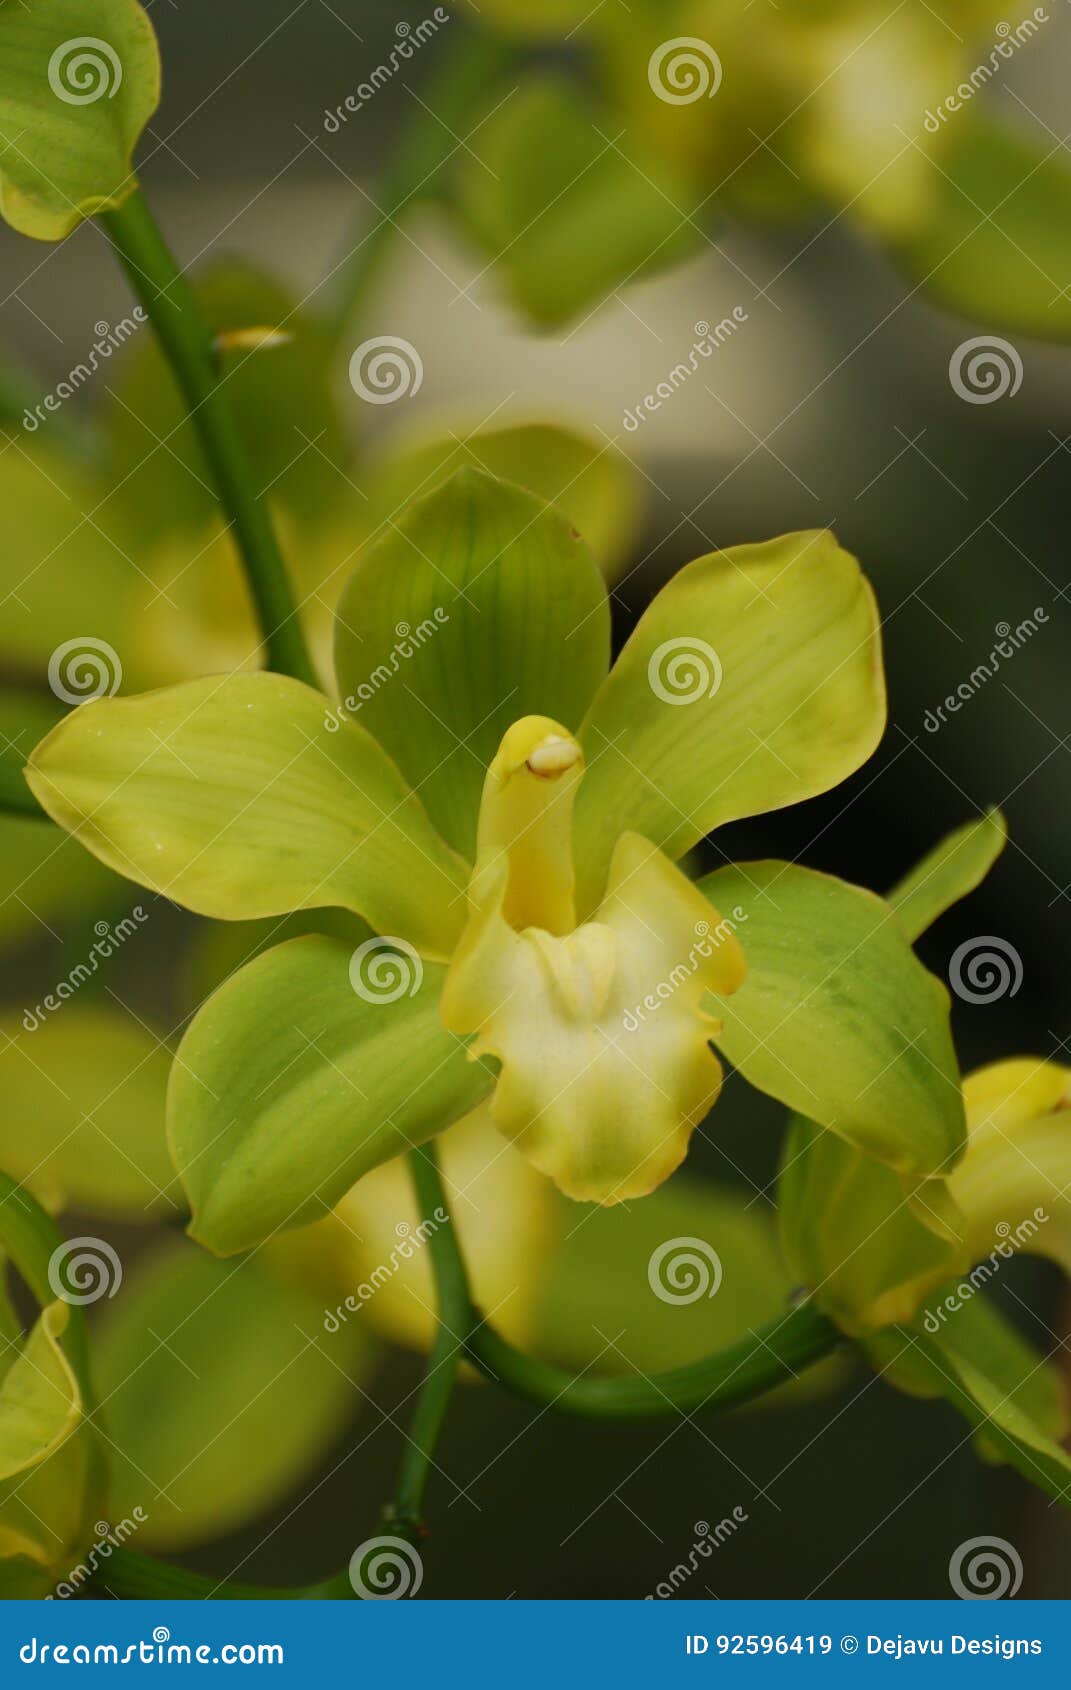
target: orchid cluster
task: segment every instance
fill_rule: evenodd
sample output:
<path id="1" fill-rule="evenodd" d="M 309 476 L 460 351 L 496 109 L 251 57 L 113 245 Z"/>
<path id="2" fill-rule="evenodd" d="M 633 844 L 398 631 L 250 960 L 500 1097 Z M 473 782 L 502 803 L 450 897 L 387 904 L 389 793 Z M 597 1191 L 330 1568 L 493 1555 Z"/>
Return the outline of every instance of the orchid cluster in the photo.
<path id="1" fill-rule="evenodd" d="M 175 987 L 189 1013 L 175 1049 L 91 1005 L 2 1027 L 0 1069 L 13 1125 L 0 1133 L 0 1245 L 39 1309 L 28 1329 L 0 1293 L 0 1590 L 42 1596 L 103 1561 L 128 1593 L 174 1591 L 182 1575 L 94 1537 L 94 1521 L 134 1518 L 142 1548 L 186 1548 L 249 1521 L 324 1455 L 384 1339 L 433 1352 L 424 1391 L 448 1393 L 460 1366 L 564 1411 L 611 1417 L 719 1408 L 815 1388 L 791 1375 L 848 1346 L 901 1390 L 950 1400 L 977 1432 L 978 1446 L 1065 1504 L 1071 1495 L 1066 1382 L 981 1295 L 987 1263 L 1022 1249 L 1071 1268 L 1071 1069 L 1024 1055 L 960 1075 L 946 990 L 913 948 L 933 922 L 981 883 L 1006 839 L 998 812 L 967 822 L 885 895 L 790 860 L 729 861 L 724 829 L 838 789 L 876 752 L 887 722 L 879 603 L 858 561 L 824 528 L 708 552 L 672 575 L 615 650 L 608 591 L 635 531 L 636 485 L 619 456 L 549 423 L 494 429 L 391 453 L 362 514 L 345 495 L 317 522 L 318 483 L 288 478 L 272 512 L 252 487 L 279 453 L 270 413 L 327 392 L 331 355 L 323 324 L 269 330 L 287 311 L 262 278 L 217 277 L 210 322 L 179 274 L 129 172 L 130 153 L 159 96 L 156 40 L 137 0 L 0 0 L 0 135 L 17 115 L 27 140 L 0 156 L 0 211 L 21 232 L 50 241 L 98 215 L 161 338 L 131 369 L 153 405 L 168 362 L 191 414 L 180 448 L 201 453 L 229 520 L 138 496 L 122 519 L 143 580 L 96 575 L 77 548 L 42 574 L 40 602 L 3 649 L 30 673 L 65 625 L 67 585 L 115 608 L 129 670 L 63 714 L 14 696 L 3 707 L 28 751 L 13 799 L 35 868 L 83 903 L 131 882 L 152 896 L 128 947 L 147 945 L 170 904 L 204 921 L 198 978 Z M 823 193 L 902 245 L 936 215 L 930 146 L 869 152 L 868 89 L 881 81 L 891 124 L 941 99 L 963 56 L 945 24 L 984 32 L 997 16 L 982 0 L 895 14 L 878 30 L 869 3 L 786 4 L 756 53 L 747 6 L 702 0 L 591 9 L 568 0 L 484 0 L 489 25 L 542 38 L 583 26 L 599 88 L 691 195 L 722 173 L 741 207 L 783 210 L 773 167 L 744 138 L 756 121 L 781 128 L 800 194 Z M 594 1373 L 569 1315 L 593 1290 L 648 1280 L 672 1233 L 732 1264 L 733 1296 L 695 1309 L 688 1354 L 668 1353 L 658 1297 L 647 1295 L 633 1378 Z M 777 1193 L 779 1246 L 734 1197 L 680 1171 L 696 1135 L 716 1141 L 725 1067 L 788 1114 Z M 528 89 L 488 137 L 504 170 L 458 200 L 477 239 L 505 242 L 537 174 L 533 133 L 566 145 L 576 117 L 552 86 Z M 86 1238 L 63 1238 L 57 1220 L 182 1224 L 129 1277 L 107 1245 L 108 1307 L 87 1327 Z M 542 291 L 574 234 L 515 252 L 518 298 L 549 322 L 607 283 L 604 263 L 576 266 L 571 295 Z M 93 28 L 122 70 L 107 101 L 48 101 L 65 47 Z M 661 42 L 711 37 L 724 81 L 701 106 L 653 74 Z M 92 502 L 131 448 L 112 418 L 106 474 L 60 446 L 37 458 Z M 416 1437 L 390 1525 L 416 1540 L 430 1448 Z M 200 1389 L 165 1403 L 147 1334 L 170 1332 Z M 17 531 L 56 520 L 15 459 Z M 207 539 L 172 602 L 173 529 Z M 147 1437 L 176 1480 L 142 1509 Z M 649 1243 L 620 1270 L 616 1226 L 625 1215 Z M 347 447 L 324 426 L 333 479 L 349 485 Z M 345 1575 L 302 1594 L 352 1595 Z M 432 1440 L 445 1402 L 434 1400 L 419 1433 Z M 622 200 L 594 177 L 619 229 Z"/>

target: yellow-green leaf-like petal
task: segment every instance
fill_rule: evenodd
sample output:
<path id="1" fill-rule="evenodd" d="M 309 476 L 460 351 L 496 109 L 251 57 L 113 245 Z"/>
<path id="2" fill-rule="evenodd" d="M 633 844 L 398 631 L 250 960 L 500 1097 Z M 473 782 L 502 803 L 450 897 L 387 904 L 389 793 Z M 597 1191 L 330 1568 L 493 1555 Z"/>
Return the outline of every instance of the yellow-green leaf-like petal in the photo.
<path id="1" fill-rule="evenodd" d="M 370 499 L 363 516 L 371 533 L 396 520 L 406 500 L 427 494 L 458 469 L 465 465 L 518 485 L 559 510 L 582 536 L 609 581 L 617 579 L 639 537 L 642 500 L 641 475 L 611 441 L 559 424 L 531 422 L 505 427 L 453 430 L 449 435 L 395 452 L 363 466 Z"/>
<path id="2" fill-rule="evenodd" d="M 362 1174 L 434 1135 L 474 1107 L 491 1083 L 490 1076 L 442 1026 L 437 1009 L 445 971 L 403 947 L 393 950 L 377 939 L 354 950 L 337 940 L 313 935 L 277 946 L 232 975 L 198 1012 L 182 1040 L 172 1072 L 168 1108 L 170 1146 L 193 1210 L 192 1235 L 220 1256 L 252 1247 L 278 1230 L 322 1219 Z"/>
<path id="3" fill-rule="evenodd" d="M 779 1188 L 782 1231 L 793 1268 L 838 1322 L 853 1334 L 916 1320 L 930 1336 L 957 1324 L 963 1306 L 972 1302 L 1006 1261 L 1020 1252 L 1044 1255 L 1071 1271 L 1071 1069 L 1039 1059 L 1019 1058 L 982 1068 L 962 1082 L 969 1131 L 965 1153 L 943 1180 L 908 1186 L 869 1156 L 803 1120 L 792 1123 Z"/>
<path id="4" fill-rule="evenodd" d="M 978 820 L 964 825 L 939 842 L 888 894 L 888 901 L 896 912 L 899 923 L 913 943 L 939 916 L 981 884 L 1003 849 L 1007 838 L 1007 827 L 1001 811 L 993 809 Z"/>
<path id="5" fill-rule="evenodd" d="M 33 752 L 26 779 L 47 812 L 111 868 L 203 915 L 238 920 L 336 904 L 363 915 L 380 931 L 398 936 L 428 955 L 448 956 L 462 922 L 465 868 L 440 839 L 389 757 L 361 726 L 334 717 L 327 699 L 297 681 L 270 673 L 207 678 L 131 698 L 102 698 L 74 710 Z"/>
<path id="6" fill-rule="evenodd" d="M 337 612 L 336 667 L 343 707 L 381 741 L 415 789 L 447 842 L 471 859 L 475 851 L 477 815 L 485 773 L 509 724 L 529 714 L 547 715 L 575 728 L 606 672 L 609 658 L 609 618 L 604 581 L 587 547 L 562 515 L 518 487 L 465 468 L 407 509 L 380 540 L 362 552 Z"/>
<path id="7" fill-rule="evenodd" d="M 466 1261 L 475 1303 L 507 1338 L 522 1345 L 530 1341 L 547 1260 L 560 1231 L 561 1212 L 551 1186 L 494 1128 L 486 1101 L 441 1135 L 439 1154 L 452 1217 Z M 271 1254 L 297 1244 L 321 1250 L 330 1288 L 330 1310 L 324 1321 L 330 1333 L 350 1324 L 369 1329 L 393 1342 L 428 1351 L 438 1330 L 435 1287 L 428 1242 L 442 1218 L 420 1215 L 408 1166 L 397 1157 L 360 1179 L 340 1202 L 331 1217 L 305 1235 L 291 1233 L 267 1246 Z"/>
<path id="8" fill-rule="evenodd" d="M 1071 1427 L 1071 1404 L 1058 1365 L 1040 1355 L 1011 1327 L 999 1311 L 979 1295 L 969 1302 L 959 1295 L 954 1315 L 942 1326 L 920 1319 L 911 1326 L 879 1334 L 866 1345 L 885 1378 L 913 1394 L 942 1397 L 951 1402 L 975 1429 L 975 1444 L 983 1458 L 1009 1463 L 1029 1482 L 1066 1507 L 1071 1506 L 1071 1456 L 1061 1445 Z M 932 1301 L 939 1305 L 943 1299 L 939 1292 Z"/>
<path id="9" fill-rule="evenodd" d="M 85 1420 L 81 1389 L 61 1342 L 70 1315 L 66 1303 L 56 1302 L 46 1306 L 0 1382 L 0 1596 L 42 1597 L 77 1561 L 99 1502 L 100 1459 Z"/>
<path id="10" fill-rule="evenodd" d="M 136 187 L 131 154 L 160 97 L 160 65 L 155 36 L 145 10 L 134 0 L 0 0 L 0 213 L 17 231 L 46 241 L 62 240 L 81 219 L 121 204 Z"/>
<path id="11" fill-rule="evenodd" d="M 913 1319 L 923 1298 L 933 1292 L 965 1260 L 961 1248 L 933 1223 L 925 1225 L 901 1180 L 887 1165 L 813 1121 L 794 1116 L 786 1139 L 778 1188 L 779 1219 L 786 1256 L 796 1277 L 844 1330 L 857 1337 Z"/>
<path id="12" fill-rule="evenodd" d="M 1068 234 L 1068 215 L 1071 204 L 1071 174 L 1062 146 L 1054 146 L 1048 137 L 993 118 L 994 106 L 976 100 L 969 110 L 961 110 L 947 123 L 928 215 L 902 241 L 898 252 L 909 270 L 942 306 L 991 330 L 993 325 L 1042 338 L 1065 341 L 1071 331 L 1071 239 Z M 949 345 L 967 337 L 963 330 L 949 334 Z M 1007 379 L 1010 386 L 1015 370 L 1009 367 Z"/>
<path id="13" fill-rule="evenodd" d="M 751 1083 L 886 1164 L 911 1184 L 949 1172 L 966 1145 L 959 1071 L 950 1035 L 948 991 L 916 959 L 888 904 L 875 895 L 836 878 L 790 864 L 768 861 L 730 866 L 704 878 L 700 887 L 733 922 L 747 961 L 748 975 L 741 989 L 718 1008 L 725 1022 L 714 1042 Z"/>
<path id="14" fill-rule="evenodd" d="M 797 802 L 837 785 L 870 757 L 885 723 L 885 696 L 877 607 L 857 563 L 827 531 L 815 531 L 713 553 L 682 569 L 653 600 L 596 697 L 580 730 L 589 768 L 576 810 L 582 911 L 596 901 L 614 842 L 631 827 L 676 859 L 716 826 Z"/>
<path id="15" fill-rule="evenodd" d="M 672 166 L 637 142 L 591 92 L 561 76 L 536 74 L 499 105 L 484 122 L 474 146 L 456 160 L 454 202 L 459 216 L 490 258 L 482 273 L 506 285 L 513 301 L 540 327 L 554 327 L 593 307 L 618 288 L 684 257 L 699 246 L 703 235 L 689 214 L 700 197 Z"/>

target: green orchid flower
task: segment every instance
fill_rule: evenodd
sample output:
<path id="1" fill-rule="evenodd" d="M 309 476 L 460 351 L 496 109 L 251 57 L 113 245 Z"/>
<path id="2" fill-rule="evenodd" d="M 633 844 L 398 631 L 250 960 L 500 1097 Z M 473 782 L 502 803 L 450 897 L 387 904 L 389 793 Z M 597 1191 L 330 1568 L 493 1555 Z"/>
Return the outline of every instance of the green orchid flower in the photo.
<path id="1" fill-rule="evenodd" d="M 797 1116 L 786 1141 L 778 1193 L 782 1237 L 790 1268 L 821 1308 L 858 1342 L 884 1377 L 912 1394 L 949 1399 L 976 1429 L 980 1454 L 1012 1463 L 1026 1478 L 1066 1504 L 1071 1503 L 1071 1457 L 1059 1446 L 1071 1429 L 1071 1405 L 1064 1376 L 1011 1326 L 985 1292 L 998 1282 L 1006 1263 L 1020 1253 L 1045 1256 L 1071 1273 L 1071 1069 L 1043 1058 L 1023 1057 L 996 1062 L 963 1079 L 967 1135 L 964 1151 L 935 1179 L 910 1194 L 873 1155 Z M 889 897 L 898 922 L 913 941 L 950 905 L 978 885 L 1004 844 L 1004 824 L 996 813 L 946 839 Z"/>
<path id="2" fill-rule="evenodd" d="M 225 1255 L 322 1216 L 364 1174 L 488 1102 L 494 1125 L 569 1196 L 607 1204 L 654 1190 L 680 1163 L 722 1080 L 712 1040 L 755 1085 L 868 1147 L 912 1190 L 956 1158 L 965 1135 L 946 993 L 919 964 L 885 904 L 858 889 L 789 864 L 745 864 L 692 883 L 677 862 L 718 825 L 827 791 L 866 760 L 882 732 L 885 705 L 876 604 L 856 562 L 824 531 L 714 553 L 688 566 L 656 596 L 609 674 L 608 596 L 590 553 L 563 517 L 516 486 L 464 469 L 417 503 L 359 561 L 337 611 L 336 664 L 341 709 L 305 685 L 274 674 L 232 675 L 80 706 L 36 747 L 26 777 L 47 812 L 109 866 L 202 914 L 233 920 L 333 905 L 361 914 L 380 937 L 357 947 L 320 935 L 276 946 L 230 977 L 193 1019 L 178 1052 L 169 1090 L 169 1138 L 200 1242 Z"/>
<path id="3" fill-rule="evenodd" d="M 1024 1340 L 984 1294 L 1019 1253 L 1045 1256 L 1071 1274 L 1071 1069 L 1039 1058 L 1015 1058 L 984 1067 L 963 1081 L 969 1133 L 965 1155 L 947 1177 L 947 1205 L 928 1216 L 906 1204 L 879 1164 L 799 1121 L 790 1135 L 781 1185 L 782 1227 L 790 1260 L 821 1306 L 861 1342 L 885 1378 L 916 1395 L 946 1397 L 977 1427 L 982 1454 L 1009 1462 L 1048 1493 L 1071 1506 L 1071 1456 L 1059 1446 L 1071 1429 L 1071 1402 L 1062 1372 Z"/>

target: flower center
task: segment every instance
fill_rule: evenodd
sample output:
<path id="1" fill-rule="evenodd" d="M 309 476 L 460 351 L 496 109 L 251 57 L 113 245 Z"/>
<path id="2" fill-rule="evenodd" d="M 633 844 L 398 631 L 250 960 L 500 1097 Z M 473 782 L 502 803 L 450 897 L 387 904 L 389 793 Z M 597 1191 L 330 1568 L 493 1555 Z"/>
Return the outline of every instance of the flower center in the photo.
<path id="1" fill-rule="evenodd" d="M 732 992 L 742 981 L 746 966 L 730 927 L 668 858 L 637 834 L 623 833 L 613 852 L 605 895 L 593 919 L 577 926 L 571 814 L 584 765 L 582 749 L 567 730 L 545 717 L 528 717 L 511 726 L 487 772 L 479 818 L 477 859 L 468 888 L 469 921 L 449 968 L 440 1006 L 444 1024 L 457 1034 L 477 1034 L 470 1054 L 496 1056 L 502 1065 L 490 1108 L 495 1124 L 569 1196 L 613 1203 L 652 1190 L 682 1161 L 690 1133 L 717 1096 L 722 1072 L 708 1042 L 717 1025 L 702 1007 L 708 992 Z"/>

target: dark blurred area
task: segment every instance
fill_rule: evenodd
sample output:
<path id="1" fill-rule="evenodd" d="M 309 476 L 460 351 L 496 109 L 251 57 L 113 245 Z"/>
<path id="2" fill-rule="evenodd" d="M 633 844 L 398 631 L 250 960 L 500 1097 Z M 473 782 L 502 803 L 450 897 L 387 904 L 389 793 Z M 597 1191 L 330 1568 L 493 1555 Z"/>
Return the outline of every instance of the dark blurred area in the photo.
<path id="1" fill-rule="evenodd" d="M 1010 844 L 983 887 L 942 919 L 919 946 L 924 962 L 944 980 L 955 947 L 980 935 L 999 935 L 1023 960 L 1021 989 L 993 1003 L 954 1002 L 953 1026 L 964 1071 L 1013 1053 L 1068 1058 L 1071 930 L 1071 607 L 1066 515 L 1071 463 L 1071 350 L 1016 338 L 1025 373 L 1018 393 L 992 408 L 963 403 L 948 382 L 950 354 L 977 327 L 928 306 L 909 279 L 838 220 L 769 234 L 719 227 L 701 258 L 610 299 L 574 330 L 534 337 L 503 303 L 487 267 L 429 210 L 393 246 L 368 313 L 368 331 L 408 335 L 424 350 L 425 383 L 404 424 L 558 416 L 616 437 L 641 469 L 647 497 L 645 541 L 613 596 L 618 643 L 668 572 L 704 551 L 797 528 L 832 526 L 873 580 L 883 612 L 890 726 L 877 756 L 833 794 L 755 823 L 735 824 L 702 848 L 705 860 L 787 857 L 884 891 L 945 833 L 997 803 L 1009 818 Z M 1001 1534 L 1021 1548 L 1025 1596 L 1070 1596 L 1067 1519 L 1008 1470 L 981 1465 L 952 1409 L 900 1396 L 856 1364 L 833 1394 L 800 1404 L 630 1428 L 561 1420 L 474 1384 L 457 1394 L 437 1460 L 465 1494 L 432 1478 L 426 1595 L 637 1598 L 651 1591 L 692 1544 L 697 1520 L 718 1521 L 740 1505 L 749 1519 L 700 1569 L 685 1595 L 944 1597 L 952 1549 L 974 1534 Z M 341 248 L 365 190 L 372 200 L 438 44 L 336 137 L 321 122 L 389 41 L 403 9 L 311 0 L 259 0 L 222 7 L 203 0 L 152 5 L 166 72 L 164 103 L 142 145 L 144 185 L 184 265 L 234 252 L 260 259 L 307 295 Z M 400 1432 L 393 1416 L 418 1380 L 417 1359 L 397 1351 L 368 1385 L 369 1405 L 325 1464 L 323 1480 L 245 1531 L 188 1556 L 190 1565 L 276 1583 L 338 1566 L 353 1550 L 355 1518 L 372 1527 L 390 1494 Z M 96 320 L 120 317 L 128 299 L 101 233 L 90 225 L 59 247 L 43 247 L 0 229 L 1 343 L 44 377 L 65 371 Z M 695 1167 L 770 1204 L 783 1122 L 780 1110 L 732 1077 L 692 1151 Z M 719 320 L 738 303 L 749 319 L 688 388 L 635 433 L 621 435 L 621 415 L 689 348 L 697 319 Z M 125 966 L 121 995 L 169 1027 L 177 1017 L 179 959 L 194 922 L 177 914 Z M 1000 1306 L 1048 1351 L 1071 1330 L 1063 1281 L 1039 1263 L 1016 1261 L 1000 1279 Z M 935 732 L 926 718 L 992 650 L 998 625 L 1017 626 L 1039 606 L 1048 618 L 1028 643 Z M 1071 70 L 1071 29 L 1061 17 L 1043 55 L 1023 55 L 1012 74 L 1062 131 L 1053 60 Z M 6 997 L 27 1003 L 55 977 L 46 934 L 15 952 Z M 400 407 L 360 420 L 388 435 L 401 427 Z"/>

